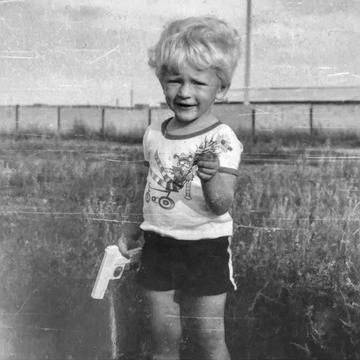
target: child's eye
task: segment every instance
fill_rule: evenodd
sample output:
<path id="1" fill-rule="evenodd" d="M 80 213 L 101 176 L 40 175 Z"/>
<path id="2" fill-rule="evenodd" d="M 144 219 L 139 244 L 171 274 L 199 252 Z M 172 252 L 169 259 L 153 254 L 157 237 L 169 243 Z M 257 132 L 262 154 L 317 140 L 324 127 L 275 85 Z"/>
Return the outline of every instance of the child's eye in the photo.
<path id="1" fill-rule="evenodd" d="M 180 79 L 169 79 L 168 78 L 167 83 L 172 84 L 177 84 L 181 82 Z"/>
<path id="2" fill-rule="evenodd" d="M 207 84 L 203 82 L 195 80 L 196 81 L 193 81 L 194 84 L 200 86 L 206 86 Z"/>

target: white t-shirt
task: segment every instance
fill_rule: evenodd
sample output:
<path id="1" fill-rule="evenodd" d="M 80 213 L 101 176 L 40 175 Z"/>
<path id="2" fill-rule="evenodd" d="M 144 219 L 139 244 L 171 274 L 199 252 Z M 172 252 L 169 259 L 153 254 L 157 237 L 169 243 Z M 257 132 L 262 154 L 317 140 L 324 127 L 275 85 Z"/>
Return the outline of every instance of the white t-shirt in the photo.
<path id="1" fill-rule="evenodd" d="M 220 122 L 215 123 L 207 128 L 189 135 L 175 135 L 167 134 L 166 129 L 170 119 L 164 122 L 150 125 L 146 130 L 143 140 L 144 157 L 149 169 L 144 195 L 144 201 L 143 212 L 144 220 L 140 226 L 142 230 L 155 232 L 161 235 L 184 240 L 197 240 L 207 238 L 215 238 L 223 236 L 231 236 L 233 231 L 233 223 L 229 212 L 219 216 L 213 213 L 205 202 L 200 180 L 196 174 L 197 168 L 196 161 L 199 154 L 209 152 L 217 154 L 220 167 L 218 172 L 225 172 L 237 175 L 243 146 L 229 126 Z"/>

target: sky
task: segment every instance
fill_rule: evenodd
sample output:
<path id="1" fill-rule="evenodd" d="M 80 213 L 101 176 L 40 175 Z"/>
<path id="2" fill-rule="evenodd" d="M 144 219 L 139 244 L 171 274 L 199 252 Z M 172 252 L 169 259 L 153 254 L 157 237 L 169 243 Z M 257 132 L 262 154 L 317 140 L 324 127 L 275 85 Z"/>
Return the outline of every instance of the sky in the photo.
<path id="1" fill-rule="evenodd" d="M 151 69 L 147 66 L 147 51 L 156 41 L 165 23 L 173 19 L 196 15 L 214 15 L 224 19 L 237 28 L 245 45 L 246 0 L 32 0 L 0 0 L 0 104 L 85 104 L 129 106 L 132 98 L 133 103 L 144 103 L 153 105 L 163 101 L 161 88 Z M 252 0 L 252 41 L 250 87 L 272 87 L 360 86 L 360 0 Z M 244 54 L 242 54 L 229 94 L 230 100 L 236 100 L 238 90 L 244 87 Z"/>

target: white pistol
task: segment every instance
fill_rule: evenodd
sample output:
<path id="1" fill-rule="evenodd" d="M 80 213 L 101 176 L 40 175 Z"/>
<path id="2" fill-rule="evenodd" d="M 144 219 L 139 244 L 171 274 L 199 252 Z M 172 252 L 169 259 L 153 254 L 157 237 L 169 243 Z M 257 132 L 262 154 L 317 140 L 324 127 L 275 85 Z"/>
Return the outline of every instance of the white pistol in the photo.
<path id="1" fill-rule="evenodd" d="M 103 257 L 99 272 L 98 272 L 94 286 L 92 290 L 91 297 L 95 299 L 103 299 L 106 290 L 108 286 L 109 280 L 120 279 L 122 275 L 125 268 L 129 266 L 128 264 L 136 263 L 140 261 L 139 260 L 141 252 L 141 248 L 136 248 L 129 251 L 130 258 L 128 259 L 121 254 L 117 245 L 111 245 L 106 247 L 104 257 Z"/>

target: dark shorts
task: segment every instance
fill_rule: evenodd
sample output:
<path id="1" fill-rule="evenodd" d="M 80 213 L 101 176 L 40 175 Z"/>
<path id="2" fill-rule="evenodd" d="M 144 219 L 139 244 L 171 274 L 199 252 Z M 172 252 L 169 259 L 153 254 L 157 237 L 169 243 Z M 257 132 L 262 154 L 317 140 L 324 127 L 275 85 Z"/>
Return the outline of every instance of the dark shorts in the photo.
<path id="1" fill-rule="evenodd" d="M 215 295 L 235 290 L 236 286 L 233 280 L 232 273 L 231 254 L 229 237 L 222 237 L 214 239 L 204 239 L 192 241 L 186 240 L 179 240 L 169 237 L 164 237 L 152 232 L 144 232 L 145 243 L 143 249 L 141 257 L 141 265 L 136 277 L 137 282 L 146 289 L 158 291 L 178 290 L 189 295 L 200 296 Z"/>

